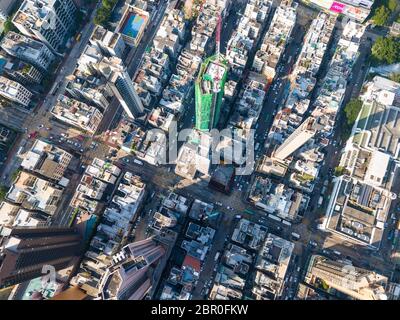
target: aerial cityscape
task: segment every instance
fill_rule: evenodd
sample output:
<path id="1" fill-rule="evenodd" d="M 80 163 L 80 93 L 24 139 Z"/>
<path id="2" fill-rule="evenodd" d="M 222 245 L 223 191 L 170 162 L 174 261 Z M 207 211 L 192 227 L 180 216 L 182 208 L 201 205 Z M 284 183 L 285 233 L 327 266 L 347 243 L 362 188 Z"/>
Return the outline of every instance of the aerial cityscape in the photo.
<path id="1" fill-rule="evenodd" d="M 163 302 L 174 300 L 400 300 L 400 0 L 0 0 L 0 300 L 146 300 Z"/>

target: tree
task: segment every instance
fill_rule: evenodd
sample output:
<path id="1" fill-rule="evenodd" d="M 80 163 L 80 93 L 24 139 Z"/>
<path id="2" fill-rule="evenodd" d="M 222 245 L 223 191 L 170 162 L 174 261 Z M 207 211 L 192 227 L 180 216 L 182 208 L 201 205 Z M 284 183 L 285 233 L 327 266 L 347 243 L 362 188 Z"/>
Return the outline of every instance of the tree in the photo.
<path id="1" fill-rule="evenodd" d="M 97 11 L 94 21 L 95 24 L 105 26 L 106 24 L 110 19 L 112 13 L 112 9 L 113 9 L 117 2 L 117 0 L 102 0 L 102 5 Z"/>
<path id="2" fill-rule="evenodd" d="M 336 166 L 338 167 L 335 167 L 334 171 L 334 175 L 337 177 L 347 174 L 348 174 L 348 171 L 346 170 L 347 169 L 341 166 Z"/>
<path id="3" fill-rule="evenodd" d="M 6 34 L 10 31 L 17 31 L 17 30 L 13 23 L 12 22 L 12 17 L 10 17 L 5 21 L 4 26 L 4 31 L 3 29 L 4 34 Z"/>
<path id="4" fill-rule="evenodd" d="M 396 73 L 394 73 L 390 75 L 390 79 L 393 81 L 400 83 L 400 73 L 394 74 Z"/>
<path id="5" fill-rule="evenodd" d="M 22 170 L 18 169 L 14 171 L 11 176 L 12 181 L 15 181 L 18 177 L 20 175 L 21 171 Z"/>
<path id="6" fill-rule="evenodd" d="M 363 103 L 360 99 L 352 99 L 345 107 L 344 109 L 346 118 L 347 119 L 347 123 L 349 127 L 352 127 L 355 122 L 356 121 L 362 107 Z"/>
<path id="7" fill-rule="evenodd" d="M 6 195 L 8 191 L 8 188 L 4 186 L 0 186 L 0 201 L 3 201 L 4 200 Z"/>
<path id="8" fill-rule="evenodd" d="M 387 6 L 389 9 L 389 10 L 393 12 L 394 11 L 397 9 L 397 4 L 398 6 L 397 1 L 399 0 L 388 0 L 388 2 Z"/>
<path id="9" fill-rule="evenodd" d="M 376 10 L 374 15 L 372 19 L 375 25 L 382 26 L 386 25 L 390 16 L 391 12 L 388 8 L 383 5 Z"/>
<path id="10" fill-rule="evenodd" d="M 372 48 L 372 56 L 374 64 L 392 64 L 400 62 L 400 39 L 393 37 L 379 37 L 374 44 Z"/>

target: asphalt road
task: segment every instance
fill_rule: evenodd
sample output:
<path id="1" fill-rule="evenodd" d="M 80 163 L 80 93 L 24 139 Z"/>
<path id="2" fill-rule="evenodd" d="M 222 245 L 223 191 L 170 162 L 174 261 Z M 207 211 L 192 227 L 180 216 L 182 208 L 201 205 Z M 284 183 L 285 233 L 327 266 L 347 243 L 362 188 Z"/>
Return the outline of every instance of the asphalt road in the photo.
<path id="1" fill-rule="evenodd" d="M 296 243 L 295 254 L 303 257 L 299 261 L 299 265 L 304 265 L 306 257 L 313 252 L 320 252 L 325 248 L 333 248 L 352 258 L 356 262 L 372 266 L 377 270 L 387 270 L 392 266 L 381 257 L 373 255 L 362 249 L 358 250 L 332 235 L 315 230 L 315 222 L 320 215 L 316 210 L 307 212 L 302 223 L 288 227 L 274 221 L 265 218 L 265 213 L 253 208 L 255 215 L 250 215 L 243 212 L 251 206 L 243 200 L 246 190 L 240 191 L 235 187 L 231 195 L 222 194 L 209 189 L 206 183 L 199 181 L 194 183 L 190 183 L 175 175 L 173 171 L 169 172 L 167 167 L 156 167 L 146 164 L 142 166 L 132 163 L 116 162 L 125 169 L 141 176 L 144 181 L 163 190 L 171 190 L 188 197 L 195 198 L 207 202 L 222 203 L 221 207 L 217 208 L 223 215 L 222 222 L 218 230 L 211 250 L 207 257 L 198 285 L 195 291 L 195 297 L 202 297 L 201 289 L 213 273 L 214 259 L 215 253 L 222 250 L 225 244 L 226 236 L 230 234 L 234 226 L 233 222 L 235 215 L 239 214 L 255 222 L 264 224 L 271 230 L 285 238 L 289 239 L 292 232 L 297 232 L 302 237 Z M 294 34 L 294 38 L 288 46 L 282 61 L 282 68 L 273 86 L 273 90 L 268 92 L 266 101 L 259 120 L 256 136 L 262 142 L 272 123 L 274 111 L 278 109 L 284 99 L 286 77 L 292 66 L 286 62 L 290 59 L 293 63 L 297 57 L 305 31 L 302 27 L 310 22 L 312 18 L 311 11 L 304 8 L 300 12 L 301 18 Z M 57 127 L 56 132 L 60 132 L 67 129 L 51 120 L 48 112 L 54 104 L 58 94 L 62 93 L 65 87 L 65 77 L 73 72 L 78 58 L 82 52 L 94 28 L 93 23 L 89 23 L 83 30 L 80 42 L 75 44 L 71 52 L 60 67 L 56 82 L 62 83 L 57 93 L 53 96 L 49 95 L 41 106 L 37 110 L 37 114 L 27 121 L 26 126 L 29 132 L 36 131 L 38 126 L 42 124 L 46 127 Z M 128 72 L 131 76 L 135 74 L 146 49 L 152 40 L 168 5 L 164 3 L 159 10 L 158 18 L 146 33 L 139 46 L 129 56 Z M 366 69 L 363 65 L 364 59 L 368 54 L 370 43 L 365 41 L 361 50 L 361 57 L 353 69 L 354 79 L 347 88 L 345 102 L 353 96 L 358 96 L 365 76 Z M 68 204 L 79 181 L 80 175 L 76 172 L 73 176 L 59 211 L 54 217 L 53 223 L 57 225 L 65 225 L 69 220 L 69 211 L 64 209 Z M 105 115 L 98 133 L 99 136 L 111 126 L 121 115 L 121 108 L 117 102 L 113 101 Z M 338 162 L 339 154 L 335 151 L 340 147 L 331 145 L 327 149 L 326 161 L 320 172 L 321 177 L 327 176 L 329 168 L 334 168 Z M 101 143 L 96 150 L 86 152 L 81 163 L 90 163 L 94 157 L 102 158 L 108 153 L 109 147 Z M 190 127 L 194 111 L 193 98 L 190 108 L 184 119 L 186 127 Z M 19 164 L 10 162 L 3 175 L 3 179 L 11 174 Z M 316 192 L 311 196 L 310 207 L 315 207 L 320 194 Z M 246 187 L 251 177 L 242 177 L 235 180 Z M 28 150 L 33 141 L 24 140 L 20 143 Z M 309 244 L 310 239 L 317 242 L 317 248 L 311 248 Z M 323 179 L 317 185 L 316 190 L 320 190 Z M 338 140 L 339 133 L 336 129 L 334 139 Z M 49 133 L 44 130 L 41 134 L 48 137 Z M 369 31 L 366 36 L 372 36 Z M 293 270 L 297 265 L 292 265 Z M 227 42 L 224 37 L 223 43 Z M 126 157 L 133 160 L 131 156 Z"/>

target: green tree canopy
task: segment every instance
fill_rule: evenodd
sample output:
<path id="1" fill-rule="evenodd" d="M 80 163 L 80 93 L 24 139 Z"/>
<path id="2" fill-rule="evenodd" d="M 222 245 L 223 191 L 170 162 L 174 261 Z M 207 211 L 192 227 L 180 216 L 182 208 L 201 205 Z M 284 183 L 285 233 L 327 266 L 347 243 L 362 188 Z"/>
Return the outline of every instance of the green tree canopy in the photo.
<path id="1" fill-rule="evenodd" d="M 388 2 L 387 7 L 390 9 L 388 10 L 395 11 L 397 9 L 398 1 L 399 0 L 388 0 Z"/>
<path id="2" fill-rule="evenodd" d="M 97 11 L 96 15 L 94 19 L 94 23 L 100 25 L 105 26 L 110 19 L 112 12 L 112 10 L 116 4 L 118 0 L 102 0 L 102 5 Z"/>
<path id="3" fill-rule="evenodd" d="M 379 26 L 383 26 L 387 24 L 389 17 L 391 13 L 390 9 L 389 9 L 385 6 L 383 5 L 376 9 L 375 13 L 372 18 L 372 19 L 374 23 L 375 24 Z"/>
<path id="4" fill-rule="evenodd" d="M 400 38 L 390 37 L 379 37 L 374 44 L 372 48 L 372 56 L 375 64 L 391 64 L 400 62 Z"/>
<path id="5" fill-rule="evenodd" d="M 12 18 L 10 17 L 5 21 L 4 26 L 4 31 L 3 29 L 4 34 L 6 34 L 10 31 L 17 31 L 17 30 L 13 23 L 12 22 Z"/>
<path id="6" fill-rule="evenodd" d="M 0 186 L 0 201 L 3 201 L 4 200 L 6 195 L 8 191 L 8 188 L 4 186 Z"/>
<path id="7" fill-rule="evenodd" d="M 400 83 L 400 73 L 396 74 L 394 73 L 390 75 L 390 79 L 393 81 Z"/>
<path id="8" fill-rule="evenodd" d="M 355 122 L 362 107 L 363 103 L 360 99 L 352 99 L 345 107 L 344 109 L 347 121 L 348 126 L 352 126 Z"/>

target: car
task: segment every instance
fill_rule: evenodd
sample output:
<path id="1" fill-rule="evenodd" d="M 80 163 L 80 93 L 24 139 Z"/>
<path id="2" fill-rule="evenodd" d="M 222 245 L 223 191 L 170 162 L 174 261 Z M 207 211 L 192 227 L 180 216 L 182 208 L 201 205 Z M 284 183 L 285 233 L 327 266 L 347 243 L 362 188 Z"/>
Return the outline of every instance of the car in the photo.
<path id="1" fill-rule="evenodd" d="M 221 206 L 224 205 L 220 202 L 219 202 L 214 203 L 218 206 Z"/>
<path id="2" fill-rule="evenodd" d="M 234 209 L 232 207 L 228 206 L 227 205 L 227 209 L 232 211 Z"/>
<path id="3" fill-rule="evenodd" d="M 122 161 L 126 163 L 130 163 L 130 159 L 126 158 L 122 158 L 124 159 Z"/>
<path id="4" fill-rule="evenodd" d="M 241 219 L 243 217 L 240 215 L 236 215 L 235 218 L 237 219 Z"/>
<path id="5" fill-rule="evenodd" d="M 44 126 L 45 125 L 41 124 L 38 126 L 38 129 L 42 129 Z"/>
<path id="6" fill-rule="evenodd" d="M 84 153 L 84 149 L 80 149 L 80 152 L 83 153 Z"/>
<path id="7" fill-rule="evenodd" d="M 61 136 L 64 137 L 68 137 L 68 134 L 64 133 L 61 133 Z"/>
<path id="8" fill-rule="evenodd" d="M 315 241 L 310 240 L 309 242 L 310 246 L 315 247 L 319 246 L 318 245 Z"/>

